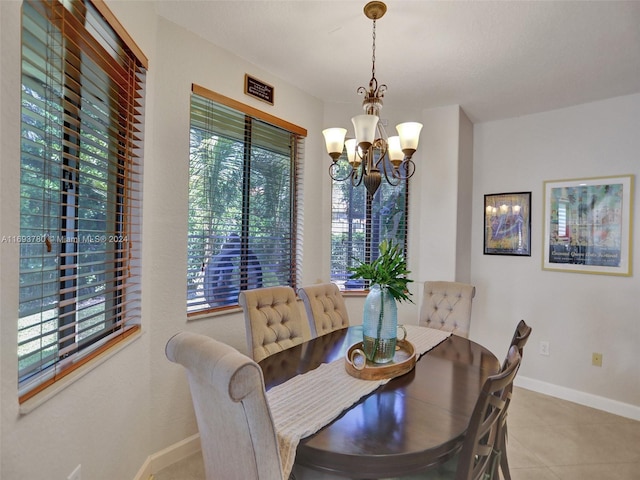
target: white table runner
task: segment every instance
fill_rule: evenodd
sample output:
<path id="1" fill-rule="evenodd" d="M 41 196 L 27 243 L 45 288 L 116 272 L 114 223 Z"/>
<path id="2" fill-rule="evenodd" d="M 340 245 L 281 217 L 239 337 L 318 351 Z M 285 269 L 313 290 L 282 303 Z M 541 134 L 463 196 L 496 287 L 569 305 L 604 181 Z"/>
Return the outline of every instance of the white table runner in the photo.
<path id="1" fill-rule="evenodd" d="M 311 371 L 293 378 L 284 383 L 273 388 L 266 393 L 278 438 L 284 480 L 288 479 L 294 463 L 297 446 L 301 439 L 316 432 L 336 418 L 345 410 L 382 385 L 386 384 L 391 379 L 373 380 L 361 380 L 349 375 L 345 369 L 344 357 L 327 364 L 323 364 Z M 414 325 L 406 325 L 408 339 L 414 346 L 418 358 L 448 338 L 452 333 Z"/>

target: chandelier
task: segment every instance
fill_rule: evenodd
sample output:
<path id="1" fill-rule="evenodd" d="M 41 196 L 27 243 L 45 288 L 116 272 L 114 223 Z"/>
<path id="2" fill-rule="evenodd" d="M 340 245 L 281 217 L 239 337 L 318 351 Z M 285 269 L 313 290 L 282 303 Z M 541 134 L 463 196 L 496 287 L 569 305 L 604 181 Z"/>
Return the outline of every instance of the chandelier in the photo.
<path id="1" fill-rule="evenodd" d="M 373 21 L 372 38 L 372 74 L 368 88 L 359 87 L 357 93 L 364 96 L 363 104 L 364 114 L 355 116 L 351 119 L 355 133 L 355 138 L 345 140 L 347 130 L 343 128 L 330 128 L 323 130 L 327 151 L 333 162 L 329 168 L 330 177 L 336 181 L 350 180 L 353 186 L 359 186 L 362 182 L 372 198 L 381 184 L 383 176 L 389 184 L 396 186 L 413 175 L 416 166 L 411 159 L 417 148 L 422 124 L 415 122 L 405 122 L 396 126 L 397 136 L 388 137 L 379 116 L 387 86 L 383 84 L 379 85 L 375 75 L 376 20 L 380 19 L 386 13 L 387 7 L 382 1 L 371 1 L 364 6 L 365 16 Z M 341 170 L 340 158 L 345 148 L 349 165 L 347 174 L 340 175 Z"/>

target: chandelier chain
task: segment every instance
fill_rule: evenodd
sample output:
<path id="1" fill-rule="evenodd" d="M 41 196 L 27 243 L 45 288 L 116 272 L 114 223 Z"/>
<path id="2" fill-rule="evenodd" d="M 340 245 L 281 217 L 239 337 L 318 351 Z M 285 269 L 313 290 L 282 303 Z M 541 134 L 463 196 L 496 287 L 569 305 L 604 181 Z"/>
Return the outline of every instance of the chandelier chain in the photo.
<path id="1" fill-rule="evenodd" d="M 375 74 L 376 46 L 376 20 L 374 17 L 373 21 L 373 25 L 372 38 L 373 39 L 372 46 L 372 77 L 375 78 Z"/>

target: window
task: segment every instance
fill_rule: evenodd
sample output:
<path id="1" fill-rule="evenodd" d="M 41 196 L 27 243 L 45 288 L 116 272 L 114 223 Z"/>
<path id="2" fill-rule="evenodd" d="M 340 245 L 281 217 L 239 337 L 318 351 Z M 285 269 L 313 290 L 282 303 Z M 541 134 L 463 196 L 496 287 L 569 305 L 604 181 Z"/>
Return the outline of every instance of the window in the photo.
<path id="1" fill-rule="evenodd" d="M 560 199 L 558 203 L 558 237 L 565 238 L 569 237 L 567 229 L 567 214 L 569 202 L 568 199 Z"/>
<path id="2" fill-rule="evenodd" d="M 368 195 L 364 184 L 354 187 L 350 181 L 333 181 L 332 192 L 331 271 L 331 280 L 344 290 L 362 290 L 369 287 L 364 280 L 350 280 L 351 273 L 348 268 L 355 266 L 354 258 L 368 262 L 378 257 L 378 246 L 382 240 L 388 239 L 399 245 L 406 246 L 408 206 L 408 181 L 403 181 L 397 186 L 391 186 L 384 178 L 373 199 Z M 340 163 L 344 169 L 349 164 L 341 159 Z M 348 171 L 344 170 L 339 176 L 344 177 Z"/>
<path id="3" fill-rule="evenodd" d="M 244 105 L 194 85 L 191 103 L 187 295 L 187 311 L 191 314 L 238 305 L 239 290 L 280 285 L 296 285 L 296 270 L 298 197 L 301 174 L 303 138 L 306 131 Z"/>
<path id="4" fill-rule="evenodd" d="M 101 1 L 54 1 L 24 1 L 22 17 L 22 85 L 20 237 L 20 282 L 18 345 L 20 402 L 24 401 L 139 328 L 139 220 L 141 167 L 138 156 L 141 145 L 142 94 L 146 64 L 144 57 Z"/>

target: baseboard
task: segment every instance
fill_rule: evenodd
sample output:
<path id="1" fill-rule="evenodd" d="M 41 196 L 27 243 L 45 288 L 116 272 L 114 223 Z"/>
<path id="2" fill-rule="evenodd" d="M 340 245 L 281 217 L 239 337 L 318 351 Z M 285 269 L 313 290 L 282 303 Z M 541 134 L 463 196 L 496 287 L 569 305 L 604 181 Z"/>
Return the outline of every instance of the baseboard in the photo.
<path id="1" fill-rule="evenodd" d="M 579 391 L 522 376 L 518 376 L 515 381 L 515 385 L 533 391 L 576 403 L 608 412 L 613 414 L 640 421 L 640 406 L 629 404 L 584 392 Z"/>
<path id="2" fill-rule="evenodd" d="M 134 480 L 151 480 L 154 474 L 163 469 L 201 450 L 201 447 L 199 434 L 195 434 L 160 451 L 149 456 L 134 478 Z"/>

